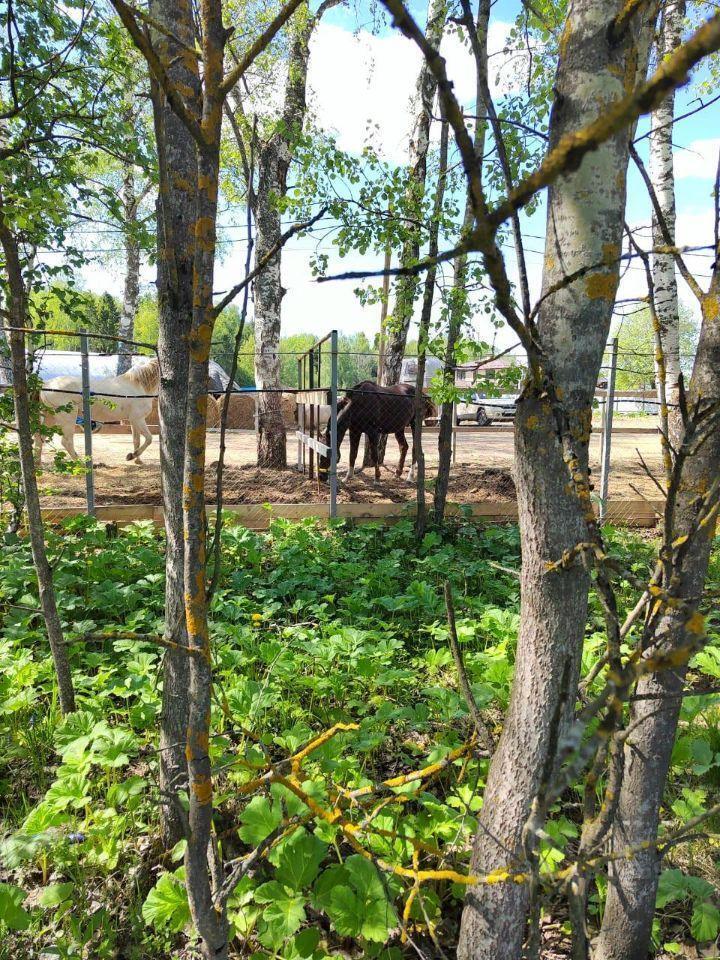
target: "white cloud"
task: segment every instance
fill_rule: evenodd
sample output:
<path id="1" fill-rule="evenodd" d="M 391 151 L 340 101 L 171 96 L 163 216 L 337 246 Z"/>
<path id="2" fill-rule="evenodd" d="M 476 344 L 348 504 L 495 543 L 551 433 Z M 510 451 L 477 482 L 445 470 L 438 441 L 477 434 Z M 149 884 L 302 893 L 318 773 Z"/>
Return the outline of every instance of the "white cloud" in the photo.
<path id="1" fill-rule="evenodd" d="M 340 148 L 357 154 L 369 140 L 388 161 L 402 164 L 407 158 L 407 149 L 414 111 L 415 84 L 421 63 L 421 55 L 415 45 L 395 31 L 379 37 L 365 30 L 352 33 L 335 25 L 321 23 L 315 33 L 311 46 L 309 85 L 312 91 L 311 104 L 317 120 L 325 130 L 336 133 Z M 455 86 L 455 92 L 462 103 L 472 103 L 475 95 L 474 64 L 469 50 L 453 31 L 445 35 L 442 51 L 448 62 L 448 73 Z M 503 65 L 499 62 L 509 28 L 508 24 L 498 21 L 491 26 L 489 44 L 490 53 L 495 55 L 491 71 L 493 86 Z M 504 86 L 511 81 L 503 78 Z"/>
<path id="2" fill-rule="evenodd" d="M 712 182 L 715 176 L 720 148 L 720 138 L 710 138 L 706 139 L 697 139 L 683 147 L 676 147 L 674 154 L 674 169 L 676 179 L 704 179 Z"/>

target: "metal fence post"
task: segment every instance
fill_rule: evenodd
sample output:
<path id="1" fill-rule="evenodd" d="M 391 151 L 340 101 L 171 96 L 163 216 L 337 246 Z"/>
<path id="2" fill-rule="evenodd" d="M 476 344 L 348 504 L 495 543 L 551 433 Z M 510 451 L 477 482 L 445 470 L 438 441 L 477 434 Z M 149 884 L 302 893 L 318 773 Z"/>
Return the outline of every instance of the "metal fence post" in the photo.
<path id="1" fill-rule="evenodd" d="M 611 343 L 610 371 L 609 371 L 603 427 L 603 439 L 601 455 L 600 502 L 599 516 L 601 522 L 604 522 L 607 512 L 610 465 L 612 430 L 615 396 L 615 387 L 618 352 L 618 339 L 614 338 Z"/>
<path id="2" fill-rule="evenodd" d="M 86 489 L 87 511 L 89 516 L 95 516 L 94 472 L 92 450 L 92 431 L 90 385 L 89 371 L 88 340 L 87 332 L 83 331 L 80 336 L 81 359 L 82 399 L 84 439 L 84 448 L 86 463 Z"/>
<path id="3" fill-rule="evenodd" d="M 456 465 L 457 447 L 457 404 L 455 399 L 452 402 L 451 420 L 452 426 L 451 425 L 452 465 Z"/>
<path id="4" fill-rule="evenodd" d="M 304 403 L 298 404 L 296 398 L 296 418 L 298 425 L 298 429 L 304 432 Z M 297 443 L 297 468 L 298 472 L 303 472 L 303 454 L 304 446 L 302 441 L 298 436 Z M 304 390 L 303 379 L 302 360 L 299 356 L 297 360 L 297 366 L 298 390 Z"/>
<path id="5" fill-rule="evenodd" d="M 338 333 L 334 329 L 331 333 L 331 389 L 330 432 L 330 465 L 328 478 L 330 490 L 330 518 L 337 517 L 337 415 L 338 393 Z"/>

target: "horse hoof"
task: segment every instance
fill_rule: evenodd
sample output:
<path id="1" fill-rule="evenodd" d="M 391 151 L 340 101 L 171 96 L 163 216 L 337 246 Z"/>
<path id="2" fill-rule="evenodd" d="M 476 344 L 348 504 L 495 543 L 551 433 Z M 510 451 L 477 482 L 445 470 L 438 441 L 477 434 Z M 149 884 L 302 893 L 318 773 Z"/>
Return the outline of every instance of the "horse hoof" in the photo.
<path id="1" fill-rule="evenodd" d="M 126 455 L 126 460 L 128 461 L 132 461 L 136 459 L 135 455 L 132 453 L 130 453 Z"/>

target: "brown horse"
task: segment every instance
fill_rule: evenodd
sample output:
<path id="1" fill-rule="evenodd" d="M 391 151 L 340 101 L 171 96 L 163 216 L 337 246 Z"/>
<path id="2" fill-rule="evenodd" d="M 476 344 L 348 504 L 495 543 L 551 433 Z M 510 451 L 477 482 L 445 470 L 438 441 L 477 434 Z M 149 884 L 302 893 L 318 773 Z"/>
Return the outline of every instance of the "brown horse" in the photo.
<path id="1" fill-rule="evenodd" d="M 346 432 L 350 433 L 350 448 L 348 469 L 345 480 L 353 477 L 361 436 L 366 433 L 375 470 L 375 480 L 379 481 L 378 442 L 381 435 L 395 434 L 400 450 L 400 458 L 396 472 L 397 477 L 401 477 L 408 449 L 404 428 L 410 425 L 414 442 L 415 427 L 415 385 L 403 383 L 390 386 L 380 386 L 373 381 L 366 380 L 349 389 L 346 396 L 338 404 L 337 433 L 337 460 L 340 461 L 340 448 Z M 428 397 L 424 397 L 424 417 L 434 416 L 435 407 Z M 326 471 L 330 460 L 323 455 L 320 459 L 320 468 Z M 413 443 L 412 462 L 407 480 L 412 480 L 415 460 Z M 330 424 L 325 429 L 324 442 L 330 446 Z"/>

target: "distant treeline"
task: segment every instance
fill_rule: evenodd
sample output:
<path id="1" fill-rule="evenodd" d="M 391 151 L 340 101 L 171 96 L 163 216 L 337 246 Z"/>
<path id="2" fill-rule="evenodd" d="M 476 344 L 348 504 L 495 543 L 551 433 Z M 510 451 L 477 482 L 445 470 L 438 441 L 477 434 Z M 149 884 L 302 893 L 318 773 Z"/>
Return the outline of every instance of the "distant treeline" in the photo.
<path id="1" fill-rule="evenodd" d="M 49 330 L 82 331 L 116 337 L 120 334 L 121 302 L 109 293 L 99 294 L 59 285 L 33 296 L 32 309 L 34 326 Z M 338 374 L 340 387 L 351 386 L 364 379 L 374 379 L 377 374 L 377 341 L 371 342 L 364 332 L 349 335 L 341 334 L 338 339 Z M 282 386 L 298 387 L 297 358 L 329 331 L 324 328 L 316 333 L 301 333 L 282 337 L 280 342 Z M 215 326 L 211 356 L 229 373 L 240 316 L 239 308 L 233 305 L 223 311 Z M 152 345 L 157 344 L 158 328 L 157 301 L 151 293 L 141 298 L 135 322 L 134 339 Z M 235 380 L 239 386 L 253 386 L 255 382 L 254 369 L 255 343 L 252 322 L 246 324 Z M 75 351 L 79 349 L 79 336 L 54 334 L 46 336 L 45 341 L 49 349 Z M 89 344 L 92 352 L 112 354 L 117 353 L 117 343 L 111 340 L 91 338 Z M 325 345 L 320 385 L 329 386 L 329 345 Z M 151 351 L 138 349 L 139 353 Z"/>

